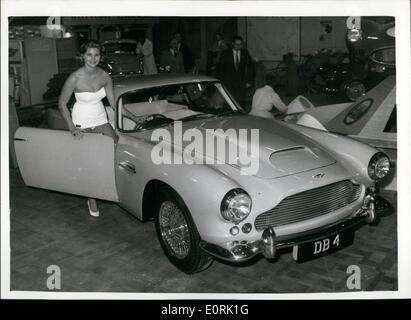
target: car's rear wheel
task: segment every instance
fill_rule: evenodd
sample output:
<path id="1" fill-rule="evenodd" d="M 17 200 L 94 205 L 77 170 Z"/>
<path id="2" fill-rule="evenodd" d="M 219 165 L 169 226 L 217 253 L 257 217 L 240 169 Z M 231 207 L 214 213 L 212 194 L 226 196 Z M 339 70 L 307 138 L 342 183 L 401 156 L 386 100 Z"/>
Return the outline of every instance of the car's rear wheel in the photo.
<path id="1" fill-rule="evenodd" d="M 176 192 L 168 188 L 161 189 L 160 199 L 155 219 L 156 231 L 161 246 L 170 262 L 182 271 L 188 274 L 202 271 L 209 266 L 212 261 L 212 257 L 199 248 L 199 244 L 201 239 L 195 225 L 192 220 L 191 215 L 188 209 L 181 198 Z"/>

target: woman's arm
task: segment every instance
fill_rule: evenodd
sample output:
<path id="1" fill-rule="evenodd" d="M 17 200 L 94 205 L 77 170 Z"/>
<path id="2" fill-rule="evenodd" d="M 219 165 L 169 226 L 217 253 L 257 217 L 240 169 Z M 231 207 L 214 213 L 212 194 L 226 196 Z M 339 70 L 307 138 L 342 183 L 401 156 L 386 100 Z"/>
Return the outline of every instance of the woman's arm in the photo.
<path id="1" fill-rule="evenodd" d="M 113 85 L 112 80 L 109 74 L 105 72 L 105 77 L 106 79 L 104 87 L 106 92 L 106 96 L 109 103 L 112 109 L 115 110 L 115 102 L 114 98 Z"/>
<path id="2" fill-rule="evenodd" d="M 285 113 L 287 112 L 288 108 L 287 106 L 282 100 L 278 94 L 274 92 L 271 97 L 274 108 L 277 108 L 280 112 Z"/>
<path id="3" fill-rule="evenodd" d="M 59 99 L 58 106 L 59 104 L 59 109 L 63 117 L 67 124 L 70 131 L 74 134 L 74 132 L 79 129 L 77 129 L 72 121 L 69 110 L 68 111 L 67 104 L 76 86 L 76 78 L 74 74 L 71 74 L 66 81 L 62 89 Z"/>

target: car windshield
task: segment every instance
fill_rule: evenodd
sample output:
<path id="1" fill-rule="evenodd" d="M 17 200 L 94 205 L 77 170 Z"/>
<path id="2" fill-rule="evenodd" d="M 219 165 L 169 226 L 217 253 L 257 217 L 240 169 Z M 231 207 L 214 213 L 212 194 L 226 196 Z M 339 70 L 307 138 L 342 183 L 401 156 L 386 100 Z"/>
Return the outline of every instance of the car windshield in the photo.
<path id="1" fill-rule="evenodd" d="M 136 53 L 136 50 L 137 44 L 132 42 L 115 42 L 111 43 L 105 43 L 103 46 L 103 53 L 107 54 L 116 53 Z"/>
<path id="2" fill-rule="evenodd" d="M 120 100 L 120 116 L 123 131 L 138 131 L 144 129 L 150 129 L 170 124 L 175 121 L 191 121 L 204 118 L 229 115 L 238 113 L 242 115 L 242 111 L 236 106 L 220 83 L 216 82 L 203 82 L 199 83 L 194 83 L 171 85 L 144 89 L 124 94 Z"/>

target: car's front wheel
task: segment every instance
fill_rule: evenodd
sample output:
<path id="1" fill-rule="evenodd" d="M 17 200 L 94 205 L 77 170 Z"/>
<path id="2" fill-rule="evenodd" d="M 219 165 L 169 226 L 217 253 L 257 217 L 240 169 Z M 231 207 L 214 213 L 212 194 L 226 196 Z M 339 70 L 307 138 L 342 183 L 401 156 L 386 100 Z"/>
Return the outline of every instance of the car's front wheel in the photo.
<path id="1" fill-rule="evenodd" d="M 166 255 L 172 264 L 182 271 L 188 274 L 202 271 L 209 266 L 212 261 L 212 257 L 199 248 L 199 244 L 201 239 L 193 221 L 192 220 L 190 212 L 179 195 L 171 189 L 165 188 L 161 190 L 160 199 L 155 219 L 156 232 L 160 243 Z"/>

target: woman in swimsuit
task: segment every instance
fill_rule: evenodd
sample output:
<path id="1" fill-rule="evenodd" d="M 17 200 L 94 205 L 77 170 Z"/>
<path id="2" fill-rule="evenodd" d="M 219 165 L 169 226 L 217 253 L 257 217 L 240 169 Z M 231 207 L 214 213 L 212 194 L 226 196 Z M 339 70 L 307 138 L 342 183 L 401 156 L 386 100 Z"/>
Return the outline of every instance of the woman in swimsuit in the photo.
<path id="1" fill-rule="evenodd" d="M 96 42 L 91 40 L 83 44 L 80 49 L 81 56 L 85 64 L 69 76 L 64 85 L 59 100 L 59 108 L 73 136 L 77 139 L 81 139 L 84 132 L 89 132 L 100 133 L 112 137 L 116 144 L 119 138 L 108 121 L 105 108 L 101 100 L 106 96 L 110 105 L 114 110 L 114 98 L 112 80 L 108 73 L 98 67 L 100 60 L 100 45 Z M 89 198 L 87 201 L 90 215 L 95 216 L 99 215 L 96 199 Z M 71 117 L 67 104 L 73 92 L 76 98 Z"/>

